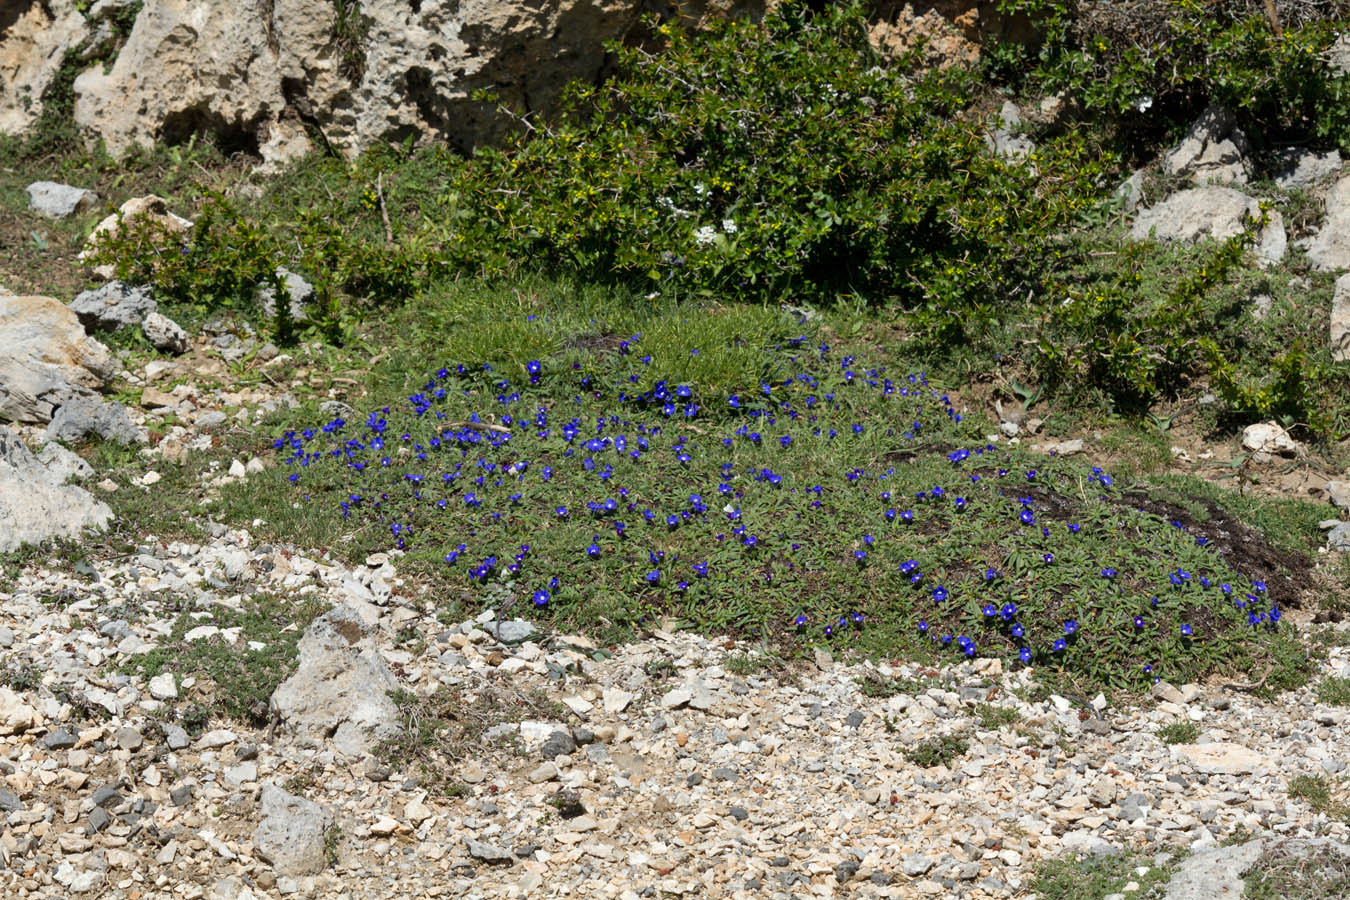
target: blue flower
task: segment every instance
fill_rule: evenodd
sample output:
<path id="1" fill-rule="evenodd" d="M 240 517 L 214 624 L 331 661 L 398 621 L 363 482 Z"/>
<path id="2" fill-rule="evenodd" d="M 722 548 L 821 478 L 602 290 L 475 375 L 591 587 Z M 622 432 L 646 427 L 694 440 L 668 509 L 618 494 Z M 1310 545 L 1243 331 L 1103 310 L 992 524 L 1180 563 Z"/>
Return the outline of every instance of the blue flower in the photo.
<path id="1" fill-rule="evenodd" d="M 929 630 L 929 626 L 927 622 L 921 620 L 918 625 L 918 630 L 922 633 L 927 633 Z"/>
<path id="2" fill-rule="evenodd" d="M 533 598 L 533 602 L 536 607 L 542 607 L 546 605 L 550 599 L 550 595 L 548 591 L 541 589 L 534 591 Z"/>
<path id="3" fill-rule="evenodd" d="M 1035 523 L 1035 518 L 1033 512 L 1029 509 L 1024 508 L 1018 515 L 1023 524 L 1031 525 Z"/>
<path id="4" fill-rule="evenodd" d="M 985 616 L 991 618 L 998 615 L 998 609 L 993 603 L 987 603 L 982 607 L 982 611 Z"/>
<path id="5" fill-rule="evenodd" d="M 1115 577 L 1118 571 L 1112 567 L 1107 567 L 1102 569 L 1100 573 L 1102 577 L 1109 579 Z"/>
<path id="6" fill-rule="evenodd" d="M 1019 651 L 1019 659 L 1024 663 L 1029 663 L 1032 658 L 1032 652 L 1029 648 L 1024 646 Z"/>
<path id="7" fill-rule="evenodd" d="M 1137 629 L 1141 629 L 1145 626 L 1145 621 L 1142 616 L 1136 615 L 1133 619 L 1134 624 Z"/>
<path id="8" fill-rule="evenodd" d="M 1015 623 L 1011 629 L 1012 636 L 1019 639 L 1023 637 L 1025 633 L 1024 627 L 1019 623 Z"/>
<path id="9" fill-rule="evenodd" d="M 1004 604 L 1001 610 L 1001 616 L 1005 621 L 1009 621 L 1015 617 L 1017 612 L 1017 608 L 1014 602 L 1009 602 Z"/>
<path id="10" fill-rule="evenodd" d="M 598 559 L 601 555 L 601 549 L 597 544 L 593 542 L 586 549 L 586 555 L 592 559 Z"/>
<path id="11" fill-rule="evenodd" d="M 800 614 L 794 619 L 794 623 L 797 628 L 803 628 L 807 623 L 807 618 L 804 614 Z"/>
<path id="12" fill-rule="evenodd" d="M 1063 626 L 1064 630 L 1067 635 L 1072 635 L 1078 630 L 1078 623 L 1073 619 L 1064 622 Z"/>
<path id="13" fill-rule="evenodd" d="M 566 506 L 558 506 L 555 511 L 557 516 L 561 518 L 565 518 L 568 514 L 568 510 Z"/>
<path id="14" fill-rule="evenodd" d="M 1067 646 L 1066 639 L 1060 638 L 1054 641 L 1053 646 L 1053 652 L 1062 652 Z"/>
<path id="15" fill-rule="evenodd" d="M 933 589 L 932 596 L 935 603 L 942 603 L 948 596 L 948 590 L 943 586 L 939 585 Z"/>
<path id="16" fill-rule="evenodd" d="M 1180 627 L 1180 631 L 1181 635 L 1188 637 L 1192 635 L 1193 632 L 1192 627 L 1188 624 L 1183 623 Z"/>
<path id="17" fill-rule="evenodd" d="M 645 580 L 650 584 L 656 585 L 659 581 L 661 576 L 660 570 L 651 570 L 645 574 Z"/>

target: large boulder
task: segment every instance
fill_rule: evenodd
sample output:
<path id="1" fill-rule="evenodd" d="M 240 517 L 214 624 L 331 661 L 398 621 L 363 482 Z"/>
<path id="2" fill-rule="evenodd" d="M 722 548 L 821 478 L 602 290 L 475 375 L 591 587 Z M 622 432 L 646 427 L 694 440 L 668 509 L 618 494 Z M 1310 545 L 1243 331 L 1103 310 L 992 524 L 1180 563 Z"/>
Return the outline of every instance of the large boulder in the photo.
<path id="1" fill-rule="evenodd" d="M 327 866 L 329 831 L 334 823 L 331 814 L 317 803 L 288 793 L 270 782 L 261 788 L 261 807 L 263 818 L 255 832 L 254 845 L 259 856 L 271 864 L 276 874 L 291 877 L 317 874 Z"/>
<path id="2" fill-rule="evenodd" d="M 152 288 L 148 285 L 130 285 L 115 279 L 96 289 L 80 292 L 69 305 L 87 331 L 114 330 L 122 327 L 139 325 L 151 314 L 157 312 L 157 304 L 153 297 Z"/>
<path id="3" fill-rule="evenodd" d="M 473 100 L 475 90 L 489 89 L 514 110 L 548 111 L 570 79 L 595 79 L 605 63 L 604 42 L 622 36 L 644 9 L 638 0 L 555 0 L 534 4 L 488 0 L 366 0 L 337 28 L 332 0 L 272 0 L 263 15 L 251 4 L 203 3 L 198 0 L 147 0 L 111 70 L 95 65 L 75 81 L 77 124 L 116 155 L 159 140 L 176 142 L 195 130 L 207 130 L 228 147 L 261 151 L 265 159 L 292 158 L 309 147 L 304 125 L 318 129 L 331 146 L 351 155 L 380 140 L 433 136 L 465 149 L 498 138 L 512 123 L 495 105 Z"/>
<path id="4" fill-rule="evenodd" d="M 1335 362 L 1350 362 L 1350 272 L 1340 276 L 1335 283 L 1329 327 L 1329 342 L 1331 354 Z"/>
<path id="5" fill-rule="evenodd" d="M 89 29 L 74 0 L 5 0 L 0 6 L 0 86 L 0 134 L 17 135 L 27 132 L 38 122 L 50 90 L 57 81 L 67 55 L 84 44 L 89 34 Z"/>
<path id="6" fill-rule="evenodd" d="M 62 219 L 91 211 L 98 202 L 98 195 L 91 190 L 49 181 L 39 181 L 29 185 L 26 190 L 29 197 L 29 210 L 52 219 Z"/>
<path id="7" fill-rule="evenodd" d="M 36 544 L 55 537 L 78 538 L 86 528 L 104 529 L 113 515 L 109 507 L 79 487 L 65 483 L 72 475 L 71 467 L 60 452 L 44 454 L 48 463 L 34 456 L 16 435 L 0 426 L 0 553 L 5 553 L 27 544 Z"/>
<path id="8" fill-rule="evenodd" d="M 106 347 L 87 335 L 75 313 L 59 301 L 46 296 L 0 296 L 0 420 L 36 423 L 48 423 L 58 408 L 79 397 L 91 397 L 94 391 L 106 385 L 115 373 L 114 363 Z"/>
<path id="9" fill-rule="evenodd" d="M 1218 105 L 1210 105 L 1199 117 L 1179 144 L 1163 158 L 1164 167 L 1169 175 L 1189 175 L 1195 184 L 1205 184 L 1210 182 L 1231 183 L 1246 183 L 1251 176 L 1252 168 L 1249 158 L 1250 144 L 1230 111 Z"/>
<path id="10" fill-rule="evenodd" d="M 76 443 L 92 433 L 104 440 L 128 445 L 148 442 L 148 434 L 133 421 L 127 408 L 119 403 L 104 400 L 96 395 L 74 397 L 55 411 L 46 431 L 46 440 Z"/>
<path id="11" fill-rule="evenodd" d="M 1325 202 L 1326 212 L 1324 222 L 1307 247 L 1307 255 L 1317 269 L 1326 270 L 1350 269 L 1350 172 L 1339 178 L 1327 193 Z"/>
<path id="12" fill-rule="evenodd" d="M 1240 233 L 1245 226 L 1246 219 L 1260 216 L 1260 202 L 1233 188 L 1213 185 L 1181 190 L 1157 205 L 1139 213 L 1130 231 L 1130 239 L 1139 241 L 1152 239 L 1185 243 L 1194 243 L 1203 239 L 1224 240 Z M 1287 238 L 1280 212 L 1271 210 L 1267 225 L 1258 233 L 1255 253 L 1258 263 L 1264 266 L 1278 262 L 1285 253 Z"/>
<path id="13" fill-rule="evenodd" d="M 289 732 L 317 746 L 330 739 L 339 752 L 355 757 L 369 751 L 381 740 L 400 733 L 399 713 L 389 694 L 399 686 L 389 666 L 380 655 L 361 615 L 348 606 L 338 606 L 312 622 L 299 642 L 299 664 L 296 672 L 275 690 L 270 703 Z"/>

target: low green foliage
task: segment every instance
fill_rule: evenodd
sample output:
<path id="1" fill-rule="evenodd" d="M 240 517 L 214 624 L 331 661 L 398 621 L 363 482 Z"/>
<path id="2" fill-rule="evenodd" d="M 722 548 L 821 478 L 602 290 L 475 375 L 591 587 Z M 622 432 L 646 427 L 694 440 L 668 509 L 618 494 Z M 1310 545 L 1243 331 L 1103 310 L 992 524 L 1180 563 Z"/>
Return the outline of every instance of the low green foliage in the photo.
<path id="1" fill-rule="evenodd" d="M 969 743 L 962 735 L 950 734 L 929 739 L 905 750 L 903 755 L 910 762 L 925 769 L 939 765 L 948 766 L 957 758 L 966 753 L 969 748 Z"/>
<path id="2" fill-rule="evenodd" d="M 1136 896 L 1143 898 L 1157 896 L 1157 891 L 1167 884 L 1176 865 L 1175 861 L 1160 865 L 1138 853 L 1130 852 L 1112 856 L 1070 856 L 1043 862 L 1037 866 L 1030 887 L 1041 900 L 1099 900 L 1111 894 L 1120 894 L 1127 882 L 1136 881 L 1140 886 Z M 1145 867 L 1149 870 L 1140 876 L 1135 869 Z"/>
<path id="3" fill-rule="evenodd" d="M 975 709 L 981 728 L 988 730 L 995 730 L 1001 727 L 1014 725 L 1022 719 L 1017 709 L 1010 707 L 997 706 L 992 704 L 981 704 Z"/>
<path id="4" fill-rule="evenodd" d="M 1350 678 L 1327 677 L 1318 684 L 1317 693 L 1318 702 L 1329 705 L 1340 706 L 1350 706 Z"/>
<path id="5" fill-rule="evenodd" d="M 1163 743 L 1171 745 L 1176 744 L 1190 744 L 1195 742 L 1198 737 L 1199 731 L 1197 723 L 1187 720 L 1169 723 L 1158 730 L 1158 737 Z"/>
<path id="6" fill-rule="evenodd" d="M 1292 897 L 1301 900 L 1341 900 L 1350 895 L 1350 858 L 1334 846 L 1306 846 L 1287 848 L 1279 841 L 1266 846 L 1261 857 L 1244 878 L 1243 897 L 1249 900 L 1285 900 Z"/>
<path id="7" fill-rule="evenodd" d="M 150 679 L 164 672 L 172 672 L 180 684 L 188 676 L 214 684 L 198 716 L 220 717 L 259 726 L 270 720 L 268 704 L 271 694 L 295 669 L 298 641 L 308 623 L 325 610 L 313 598 L 296 603 L 259 593 L 247 598 L 238 610 L 220 604 L 195 613 L 183 611 L 168 634 L 155 649 L 124 662 L 120 671 Z M 202 625 L 213 625 L 221 629 L 238 629 L 235 641 L 222 633 L 189 642 L 187 632 Z M 264 645 L 257 650 L 249 645 L 255 642 Z"/>

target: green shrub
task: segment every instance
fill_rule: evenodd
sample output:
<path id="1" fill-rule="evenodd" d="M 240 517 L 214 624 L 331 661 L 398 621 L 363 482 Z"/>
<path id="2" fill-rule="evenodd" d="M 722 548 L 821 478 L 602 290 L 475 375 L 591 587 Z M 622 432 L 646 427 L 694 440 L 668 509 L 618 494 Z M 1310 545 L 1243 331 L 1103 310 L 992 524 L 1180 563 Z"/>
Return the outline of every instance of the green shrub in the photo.
<path id="1" fill-rule="evenodd" d="M 1188 720 L 1170 723 L 1159 730 L 1159 737 L 1162 742 L 1170 745 L 1175 744 L 1187 744 L 1194 743 L 1198 736 L 1198 726 L 1193 722 Z"/>
<path id="2" fill-rule="evenodd" d="M 1130 4 L 1090 3 L 1079 0 L 1000 0 L 997 7 L 1006 15 L 1027 15 L 1037 23 L 1042 39 L 1037 47 L 1000 47 L 990 55 L 995 74 L 1016 81 L 1027 71 L 1039 91 L 1064 91 L 1080 100 L 1089 113 L 1102 113 L 1124 132 L 1159 137 L 1170 125 L 1187 124 L 1206 103 L 1218 102 L 1237 112 L 1241 126 L 1260 144 L 1293 138 L 1315 140 L 1350 150 L 1350 78 L 1334 75 L 1326 64 L 1325 53 L 1350 15 L 1347 0 L 1313 0 L 1297 3 L 1286 0 L 1147 0 Z"/>
<path id="3" fill-rule="evenodd" d="M 789 2 L 759 23 L 731 20 L 693 36 L 673 26 L 660 27 L 667 46 L 658 54 L 616 45 L 620 75 L 601 86 L 574 85 L 565 98 L 560 122 L 518 137 L 502 149 L 480 151 L 469 165 L 453 170 L 442 199 L 470 211 L 447 242 L 462 267 L 504 272 L 521 257 L 597 279 L 646 283 L 651 290 L 777 301 L 786 295 L 827 301 L 842 295 L 896 301 L 917 317 L 919 330 L 937 327 L 947 338 L 976 332 L 999 316 L 1003 297 L 1026 294 L 1049 238 L 1098 187 L 1103 165 L 1075 135 L 1048 143 L 1026 164 L 1006 161 L 989 151 L 976 105 L 982 86 L 969 70 L 921 71 L 912 57 L 887 64 L 867 44 L 863 10 L 855 4 L 813 15 Z"/>

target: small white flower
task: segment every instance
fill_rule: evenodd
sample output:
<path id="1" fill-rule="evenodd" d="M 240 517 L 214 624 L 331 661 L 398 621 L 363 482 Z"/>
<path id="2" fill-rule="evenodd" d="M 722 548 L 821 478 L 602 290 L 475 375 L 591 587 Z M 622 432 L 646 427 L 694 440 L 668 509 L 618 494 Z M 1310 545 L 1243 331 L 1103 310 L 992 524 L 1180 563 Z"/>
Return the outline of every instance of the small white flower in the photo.
<path id="1" fill-rule="evenodd" d="M 733 234 L 739 229 L 733 219 L 724 219 L 722 222 L 722 230 L 729 234 Z"/>
<path id="2" fill-rule="evenodd" d="M 699 197 L 703 197 L 707 192 L 707 186 L 701 182 L 694 185 L 694 191 Z"/>
<path id="3" fill-rule="evenodd" d="M 713 243 L 716 237 L 716 229 L 710 225 L 706 225 L 697 229 L 694 234 L 697 245 L 705 245 Z"/>
<path id="4" fill-rule="evenodd" d="M 1153 97 L 1145 97 L 1137 102 L 1136 107 L 1139 113 L 1145 112 L 1153 106 Z"/>

